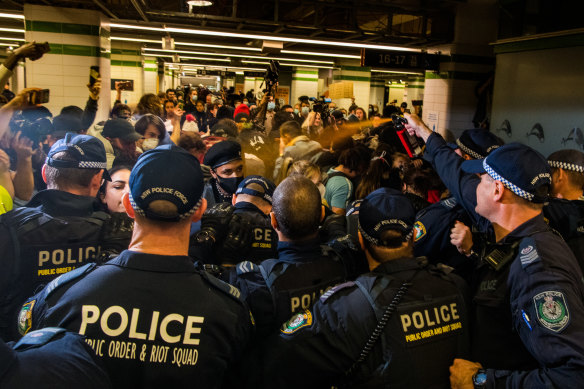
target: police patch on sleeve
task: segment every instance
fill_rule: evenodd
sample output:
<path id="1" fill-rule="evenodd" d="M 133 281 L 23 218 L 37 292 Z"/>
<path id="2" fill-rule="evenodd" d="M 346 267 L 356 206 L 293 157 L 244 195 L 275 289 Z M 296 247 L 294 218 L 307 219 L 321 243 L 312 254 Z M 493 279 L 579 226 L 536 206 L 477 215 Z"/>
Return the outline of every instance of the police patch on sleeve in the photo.
<path id="1" fill-rule="evenodd" d="M 416 221 L 413 228 L 414 234 L 414 242 L 416 242 L 426 235 L 426 231 L 425 227 L 420 221 Z"/>
<path id="2" fill-rule="evenodd" d="M 282 329 L 281 327 L 281 332 L 285 334 L 290 334 L 294 333 L 302 328 L 306 327 L 311 326 L 313 321 L 311 312 L 308 310 L 304 310 L 304 311 L 293 316 L 290 320 L 283 324 Z"/>
<path id="3" fill-rule="evenodd" d="M 31 300 L 23 305 L 19 314 L 18 319 L 18 330 L 21 335 L 25 335 L 31 329 L 32 325 L 32 310 L 35 304 L 36 300 Z"/>
<path id="4" fill-rule="evenodd" d="M 566 327 L 569 322 L 569 313 L 565 298 L 563 293 L 558 291 L 546 291 L 536 295 L 533 299 L 538 321 L 543 327 L 555 332 L 560 332 Z"/>

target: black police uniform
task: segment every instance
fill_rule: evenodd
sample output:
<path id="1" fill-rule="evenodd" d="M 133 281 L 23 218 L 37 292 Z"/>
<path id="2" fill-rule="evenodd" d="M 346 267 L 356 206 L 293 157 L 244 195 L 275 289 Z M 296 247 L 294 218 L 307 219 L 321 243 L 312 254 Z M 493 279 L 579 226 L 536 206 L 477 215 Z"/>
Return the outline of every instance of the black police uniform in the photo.
<path id="1" fill-rule="evenodd" d="M 366 263 L 356 250 L 338 240 L 332 242 L 328 245 L 321 245 L 318 239 L 300 242 L 278 242 L 278 259 L 269 259 L 258 265 L 248 262 L 241 262 L 223 276 L 229 283 L 238 287 L 241 291 L 243 299 L 248 303 L 256 321 L 258 335 L 264 334 L 275 329 L 295 312 L 309 308 L 318 297 L 336 284 L 353 279 L 366 270 Z"/>
<path id="2" fill-rule="evenodd" d="M 39 286 L 44 285 L 60 275 L 77 267 L 96 260 L 97 255 L 105 247 L 102 232 L 109 219 L 108 215 L 99 211 L 100 207 L 95 198 L 75 195 L 67 192 L 56 190 L 46 190 L 38 193 L 31 199 L 26 208 L 19 208 L 0 216 L 0 245 L 3 249 L 3 254 L 0 258 L 3 270 L 0 274 L 0 336 L 5 340 L 14 340 L 20 336 L 15 323 L 19 308 L 25 300 L 35 292 Z M 126 232 L 125 248 L 128 244 L 131 232 Z"/>
<path id="3" fill-rule="evenodd" d="M 32 327 L 61 326 L 88 336 L 87 341 L 102 359 L 115 387 L 132 388 L 186 387 L 192 385 L 208 388 L 219 388 L 224 380 L 237 379 L 236 374 L 229 374 L 237 365 L 253 329 L 249 311 L 240 299 L 238 290 L 197 269 L 189 257 L 152 255 L 128 250 L 101 266 L 89 265 L 66 274 L 54 281 L 26 303 L 32 311 Z"/>
<path id="4" fill-rule="evenodd" d="M 474 261 L 461 254 L 451 242 L 450 236 L 451 230 L 454 226 L 455 222 L 459 221 L 467 225 L 471 224 L 470 218 L 465 210 L 459 205 L 454 197 L 449 197 L 429 206 L 418 212 L 416 216 L 416 221 L 414 225 L 414 255 L 427 257 L 430 262 L 435 264 L 440 262 L 454 268 L 456 272 L 466 280 L 468 280 L 473 270 L 475 265 Z"/>
<path id="5" fill-rule="evenodd" d="M 473 295 L 474 324 L 471 337 L 473 358 L 487 368 L 489 387 L 523 388 L 540 387 L 584 387 L 584 292 L 582 284 L 582 273 L 572 253 L 560 237 L 551 231 L 544 220 L 542 214 L 525 222 L 496 244 L 486 248 L 482 258 L 490 255 L 499 259 L 508 258 L 509 262 L 502 261 L 502 268 L 497 271 L 482 261 L 477 271 Z M 476 175 L 464 173 L 460 168 L 462 161 L 446 144 L 438 134 L 432 133 L 426 142 L 426 155 L 432 160 L 439 175 L 458 202 L 467 210 L 476 225 L 486 230 L 490 222 L 475 212 L 476 202 L 476 189 L 479 179 Z"/>
<path id="6" fill-rule="evenodd" d="M 544 207 L 543 212 L 545 217 L 552 228 L 560 233 L 578 260 L 581 268 L 584 273 L 584 200 L 569 200 L 554 198 Z"/>
<path id="7" fill-rule="evenodd" d="M 257 264 L 266 259 L 275 257 L 277 253 L 278 236 L 271 226 L 270 218 L 252 203 L 240 201 L 236 203 L 231 217 L 226 219 L 225 236 L 216 241 L 212 240 L 208 243 L 201 244 L 195 239 L 191 239 L 191 245 L 189 249 L 189 255 L 195 259 L 207 264 L 224 265 L 232 265 L 246 260 Z M 201 225 L 204 226 L 205 214 Z"/>
<path id="8" fill-rule="evenodd" d="M 296 388 L 300 379 L 305 387 L 323 388 L 344 383 L 347 387 L 436 388 L 449 388 L 449 366 L 455 357 L 466 358 L 469 352 L 466 285 L 459 277 L 430 265 L 422 258 L 401 258 L 383 263 L 371 272 L 358 277 L 355 282 L 349 282 L 336 286 L 323 295 L 312 309 L 299 313 L 283 325 L 278 336 L 271 337 L 266 343 L 265 387 Z M 363 362 L 355 366 L 353 374 L 345 375 L 357 360 L 389 305 L 397 308 L 389 318 L 380 338 L 375 343 Z M 410 283 L 398 303 L 391 303 L 404 282 Z"/>
<path id="9" fill-rule="evenodd" d="M 46 328 L 28 334 L 16 343 L 12 342 L 7 344 L 0 340 L 0 387 L 6 389 L 41 388 L 87 388 L 104 389 L 111 388 L 111 382 L 100 361 L 81 335 L 58 328 Z"/>

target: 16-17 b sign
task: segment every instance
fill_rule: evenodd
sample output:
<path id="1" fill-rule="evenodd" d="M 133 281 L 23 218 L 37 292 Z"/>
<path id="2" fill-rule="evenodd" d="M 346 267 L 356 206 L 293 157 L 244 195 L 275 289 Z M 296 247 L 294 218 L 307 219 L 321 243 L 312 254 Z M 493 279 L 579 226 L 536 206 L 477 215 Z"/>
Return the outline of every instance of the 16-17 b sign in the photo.
<path id="1" fill-rule="evenodd" d="M 430 54 L 423 52 L 415 53 L 417 52 L 395 51 L 381 51 L 362 49 L 361 54 L 361 66 L 381 68 L 396 69 L 434 70 L 438 70 L 439 62 L 439 56 L 435 54 Z"/>

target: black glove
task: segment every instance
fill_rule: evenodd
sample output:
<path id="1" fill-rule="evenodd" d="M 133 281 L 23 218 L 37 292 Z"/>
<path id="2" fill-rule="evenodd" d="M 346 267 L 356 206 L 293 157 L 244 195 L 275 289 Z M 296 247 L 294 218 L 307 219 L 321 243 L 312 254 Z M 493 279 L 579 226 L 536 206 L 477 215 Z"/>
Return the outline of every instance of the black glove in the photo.
<path id="1" fill-rule="evenodd" d="M 201 245 L 202 244 L 212 244 L 221 240 L 222 240 L 226 233 L 234 210 L 235 210 L 234 206 L 228 203 L 219 203 L 208 209 L 204 212 L 201 222 L 201 229 L 195 236 L 195 244 Z"/>
<path id="2" fill-rule="evenodd" d="M 112 213 L 108 219 L 104 221 L 101 232 L 101 252 L 104 254 L 103 258 L 108 258 L 121 252 L 127 249 L 131 240 L 133 232 L 134 220 L 125 213 Z"/>
<path id="3" fill-rule="evenodd" d="M 222 264 L 234 264 L 240 262 L 239 258 L 241 258 L 246 254 L 250 247 L 252 236 L 253 225 L 245 217 L 235 214 L 231 219 L 222 248 Z"/>

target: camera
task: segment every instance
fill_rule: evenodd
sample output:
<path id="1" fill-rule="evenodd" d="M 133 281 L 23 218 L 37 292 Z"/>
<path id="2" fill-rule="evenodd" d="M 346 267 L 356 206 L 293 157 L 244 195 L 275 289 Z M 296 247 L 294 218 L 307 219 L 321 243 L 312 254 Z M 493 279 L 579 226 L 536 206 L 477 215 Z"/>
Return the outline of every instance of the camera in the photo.
<path id="1" fill-rule="evenodd" d="M 42 90 L 30 92 L 30 104 L 34 105 L 45 104 L 49 102 L 50 90 L 48 89 L 42 89 Z"/>
<path id="2" fill-rule="evenodd" d="M 131 81 L 121 81 L 117 83 L 117 86 L 122 90 L 130 90 L 134 87 L 133 86 Z"/>
<path id="3" fill-rule="evenodd" d="M 322 122 L 324 127 L 325 126 L 331 123 L 331 112 L 328 105 L 332 100 L 331 99 L 322 97 L 323 98 L 318 99 L 312 96 L 309 100 L 313 102 L 313 106 L 312 107 L 313 111 L 319 114 Z"/>
<path id="4" fill-rule="evenodd" d="M 271 93 L 273 86 L 277 84 L 279 77 L 279 70 L 280 66 L 278 61 L 270 60 L 268 67 L 264 76 L 264 80 L 263 84 L 265 84 L 266 88 L 266 93 Z"/>
<path id="5" fill-rule="evenodd" d="M 13 133 L 21 132 L 21 136 L 29 138 L 33 143 L 32 147 L 34 149 L 38 148 L 39 144 L 45 140 L 47 136 L 53 132 L 53 125 L 51 121 L 48 117 L 39 117 L 32 119 L 27 118 L 28 114 L 24 111 L 20 111 L 15 113 L 10 122 L 10 128 Z"/>

